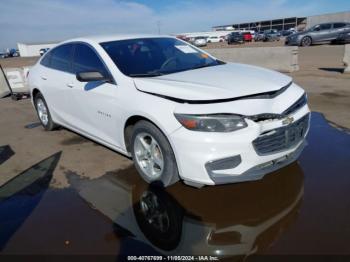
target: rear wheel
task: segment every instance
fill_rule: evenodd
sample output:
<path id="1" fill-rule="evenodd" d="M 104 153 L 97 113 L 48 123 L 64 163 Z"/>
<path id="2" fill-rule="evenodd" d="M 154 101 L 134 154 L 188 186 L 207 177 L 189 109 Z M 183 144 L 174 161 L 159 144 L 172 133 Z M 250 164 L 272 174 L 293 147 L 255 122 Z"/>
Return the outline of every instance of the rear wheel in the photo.
<path id="1" fill-rule="evenodd" d="M 34 100 L 35 106 L 37 113 L 39 119 L 45 130 L 50 131 L 51 131 L 57 128 L 58 126 L 52 120 L 52 118 L 45 100 L 42 94 L 40 93 L 39 93 L 35 96 Z"/>
<path id="2" fill-rule="evenodd" d="M 311 37 L 307 36 L 306 36 L 302 38 L 301 42 L 301 46 L 305 47 L 310 46 L 311 46 L 312 42 L 312 41 Z"/>
<path id="3" fill-rule="evenodd" d="M 144 120 L 141 120 L 134 126 L 131 141 L 131 151 L 135 166 L 142 178 L 149 183 L 156 181 L 160 181 L 165 187 L 176 183 L 179 179 L 177 165 L 173 151 L 167 139 L 161 131 L 156 126 L 149 122 Z"/>

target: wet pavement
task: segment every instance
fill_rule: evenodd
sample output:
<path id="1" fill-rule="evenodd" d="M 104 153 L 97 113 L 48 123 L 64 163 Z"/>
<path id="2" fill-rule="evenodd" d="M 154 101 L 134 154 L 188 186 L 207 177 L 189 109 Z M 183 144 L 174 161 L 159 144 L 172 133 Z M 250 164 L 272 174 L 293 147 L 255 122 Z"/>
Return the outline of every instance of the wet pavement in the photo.
<path id="1" fill-rule="evenodd" d="M 124 255 L 198 255 L 210 255 L 240 258 L 255 254 L 350 254 L 350 133 L 333 127 L 318 113 L 313 113 L 307 145 L 298 161 L 280 170 L 270 174 L 260 181 L 226 185 L 197 189 L 178 183 L 165 190 L 155 185 L 148 185 L 141 180 L 133 166 L 114 172 L 108 172 L 98 178 L 92 179 L 84 178 L 73 173 L 67 174 L 70 187 L 63 189 L 49 187 L 53 172 L 57 167 L 63 152 L 58 152 L 50 156 L 18 175 L 0 188 L 0 254 L 108 254 L 113 261 Z M 0 165 L 11 158 L 14 153 L 9 145 L 1 145 L 0 150 Z"/>

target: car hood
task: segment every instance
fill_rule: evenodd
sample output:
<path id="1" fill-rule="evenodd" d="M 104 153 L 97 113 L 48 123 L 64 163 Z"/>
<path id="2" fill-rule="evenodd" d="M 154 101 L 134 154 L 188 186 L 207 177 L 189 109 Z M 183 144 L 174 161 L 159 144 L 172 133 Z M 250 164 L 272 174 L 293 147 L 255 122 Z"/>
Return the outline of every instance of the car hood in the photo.
<path id="1" fill-rule="evenodd" d="M 306 35 L 304 34 L 309 32 L 309 30 L 308 30 L 301 32 L 297 32 L 290 35 L 287 37 L 296 37 L 302 35 Z"/>
<path id="2" fill-rule="evenodd" d="M 249 65 L 233 63 L 226 64 L 181 72 L 157 77 L 147 78 L 134 78 L 134 82 L 137 89 L 144 92 L 155 94 L 167 97 L 191 101 L 214 100 L 237 98 L 245 96 L 264 93 L 278 90 L 287 85 L 291 82 L 291 78 L 278 72 Z"/>

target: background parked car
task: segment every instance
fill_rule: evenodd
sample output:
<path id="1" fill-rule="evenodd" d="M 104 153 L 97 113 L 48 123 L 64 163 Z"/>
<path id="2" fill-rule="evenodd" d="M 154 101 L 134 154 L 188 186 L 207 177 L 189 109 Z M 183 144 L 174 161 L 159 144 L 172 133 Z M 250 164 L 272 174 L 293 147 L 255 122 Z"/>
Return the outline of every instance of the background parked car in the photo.
<path id="1" fill-rule="evenodd" d="M 286 37 L 293 34 L 295 32 L 291 30 L 283 30 L 280 32 L 281 36 Z"/>
<path id="2" fill-rule="evenodd" d="M 244 42 L 244 38 L 242 33 L 240 32 L 233 32 L 229 34 L 227 39 L 227 43 L 230 44 L 240 44 Z"/>
<path id="3" fill-rule="evenodd" d="M 340 22 L 336 22 L 334 23 L 325 23 L 316 25 L 305 31 L 291 35 L 287 38 L 285 44 L 288 45 L 292 45 L 309 46 L 316 43 L 330 43 L 337 39 L 340 34 L 350 30 L 350 23 Z"/>
<path id="4" fill-rule="evenodd" d="M 8 53 L 7 52 L 3 52 L 1 53 L 0 54 L 0 58 L 7 58 L 8 57 Z"/>
<path id="5" fill-rule="evenodd" d="M 206 46 L 207 44 L 206 38 L 201 36 L 199 37 L 195 37 L 193 41 L 193 45 L 197 46 L 198 47 Z"/>
<path id="6" fill-rule="evenodd" d="M 280 40 L 280 36 L 277 30 L 275 29 L 271 29 L 269 30 L 265 30 L 264 32 L 263 41 L 267 42 L 268 41 L 278 41 Z"/>
<path id="7" fill-rule="evenodd" d="M 10 56 L 13 57 L 19 57 L 20 55 L 18 50 L 16 49 L 11 49 L 10 52 Z"/>
<path id="8" fill-rule="evenodd" d="M 207 43 L 214 43 L 223 42 L 224 40 L 218 36 L 209 36 L 207 39 Z"/>
<path id="9" fill-rule="evenodd" d="M 2 58 L 17 57 L 19 56 L 19 54 L 18 50 L 14 49 L 9 49 L 11 50 L 7 50 L 7 51 L 0 54 L 1 59 Z"/>
<path id="10" fill-rule="evenodd" d="M 263 41 L 264 37 L 264 32 L 262 31 L 257 32 L 255 34 L 255 36 L 254 40 L 257 41 Z"/>
<path id="11" fill-rule="evenodd" d="M 40 56 L 42 56 L 50 49 L 48 48 L 44 48 L 40 49 L 39 54 L 40 52 Z"/>
<path id="12" fill-rule="evenodd" d="M 244 41 L 247 42 L 251 42 L 253 38 L 252 37 L 251 33 L 249 32 L 244 32 L 243 35 Z"/>

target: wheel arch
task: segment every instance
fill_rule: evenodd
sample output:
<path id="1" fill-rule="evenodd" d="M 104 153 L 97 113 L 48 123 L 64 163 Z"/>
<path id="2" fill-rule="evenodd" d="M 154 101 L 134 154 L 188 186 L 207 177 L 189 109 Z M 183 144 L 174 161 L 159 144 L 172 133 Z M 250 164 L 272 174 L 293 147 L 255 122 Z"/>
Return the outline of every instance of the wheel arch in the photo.
<path id="1" fill-rule="evenodd" d="M 311 41 L 310 46 L 314 43 L 314 40 L 312 36 L 308 34 L 306 35 L 304 35 L 304 36 L 300 38 L 300 43 L 299 44 L 301 47 L 303 39 L 308 38 L 310 38 Z"/>
<path id="2" fill-rule="evenodd" d="M 175 158 L 175 163 L 177 167 L 179 177 L 182 178 L 182 169 L 177 156 L 177 152 L 174 146 L 174 145 L 167 134 L 169 132 L 166 132 L 164 127 L 157 121 L 152 119 L 152 117 L 141 114 L 133 114 L 135 115 L 130 115 L 125 122 L 123 132 L 123 137 L 124 147 L 127 153 L 131 155 L 131 140 L 132 132 L 133 128 L 137 122 L 142 120 L 147 121 L 151 123 L 157 127 L 164 136 L 169 143 Z"/>
<path id="3" fill-rule="evenodd" d="M 42 93 L 41 92 L 38 88 L 34 87 L 36 88 L 33 88 L 31 95 L 32 95 L 33 100 L 33 102 L 35 97 L 38 93 Z"/>
<path id="4" fill-rule="evenodd" d="M 137 114 L 129 116 L 125 122 L 123 130 L 123 139 L 125 148 L 127 152 L 131 153 L 130 145 L 131 143 L 131 137 L 133 128 L 138 121 L 144 120 L 149 122 L 156 126 L 162 133 L 166 138 L 171 145 L 173 147 L 164 129 L 158 122 L 147 116 L 139 114 Z"/>

